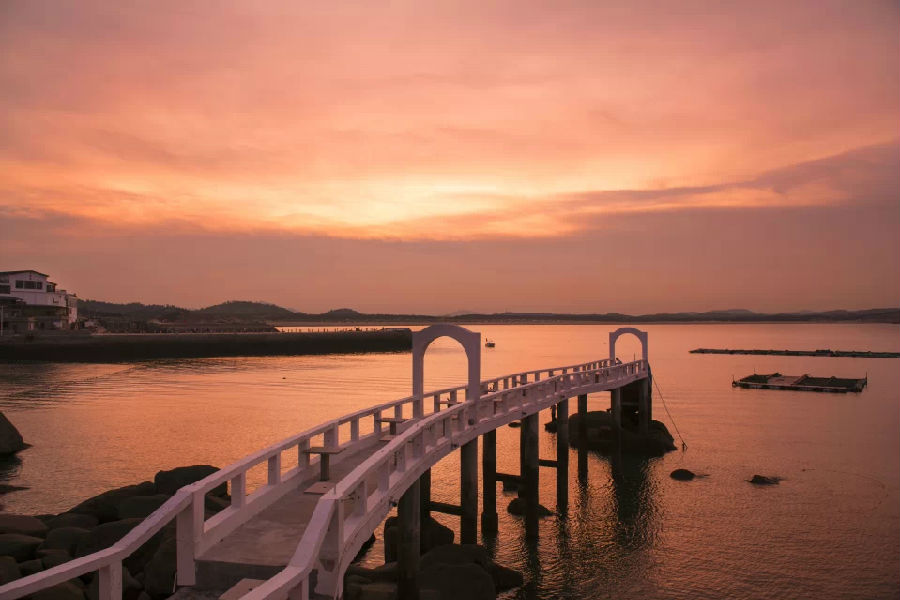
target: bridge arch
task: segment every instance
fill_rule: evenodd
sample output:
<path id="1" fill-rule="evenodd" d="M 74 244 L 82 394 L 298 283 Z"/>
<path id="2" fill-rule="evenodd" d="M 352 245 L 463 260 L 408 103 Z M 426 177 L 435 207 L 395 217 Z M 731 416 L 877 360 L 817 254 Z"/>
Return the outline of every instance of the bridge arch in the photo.
<path id="1" fill-rule="evenodd" d="M 648 358 L 648 333 L 635 328 L 627 327 L 623 328 L 620 328 L 613 332 L 610 332 L 609 337 L 610 360 L 614 365 L 616 358 L 616 354 L 615 350 L 616 342 L 621 335 L 626 334 L 632 334 L 636 336 L 641 343 L 642 349 L 642 359 L 647 362 Z"/>
<path id="2" fill-rule="evenodd" d="M 468 365 L 468 372 L 466 400 L 476 400 L 480 397 L 481 359 L 481 334 L 456 325 L 444 324 L 437 324 L 425 328 L 412 334 L 412 392 L 417 401 L 416 406 L 420 417 L 422 409 L 421 402 L 424 392 L 424 355 L 429 345 L 438 338 L 448 337 L 458 342 L 462 347 L 466 354 Z"/>

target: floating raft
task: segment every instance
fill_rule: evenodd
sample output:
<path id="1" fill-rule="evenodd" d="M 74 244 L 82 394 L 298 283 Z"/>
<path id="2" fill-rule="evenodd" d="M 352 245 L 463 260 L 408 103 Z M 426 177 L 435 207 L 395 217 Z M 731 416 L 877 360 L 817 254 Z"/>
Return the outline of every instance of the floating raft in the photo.
<path id="1" fill-rule="evenodd" d="M 748 389 L 769 389 L 826 392 L 837 393 L 860 392 L 867 386 L 867 378 L 855 379 L 856 378 L 816 377 L 805 375 L 783 375 L 779 373 L 771 374 L 754 374 L 732 382 L 732 386 Z"/>
<path id="2" fill-rule="evenodd" d="M 723 354 L 796 356 L 835 357 L 883 358 L 896 358 L 900 357 L 900 352 L 881 352 L 846 350 L 816 349 L 818 350 L 791 350 L 761 349 L 727 349 L 705 348 L 697 348 L 689 351 L 690 353 L 703 354 Z"/>

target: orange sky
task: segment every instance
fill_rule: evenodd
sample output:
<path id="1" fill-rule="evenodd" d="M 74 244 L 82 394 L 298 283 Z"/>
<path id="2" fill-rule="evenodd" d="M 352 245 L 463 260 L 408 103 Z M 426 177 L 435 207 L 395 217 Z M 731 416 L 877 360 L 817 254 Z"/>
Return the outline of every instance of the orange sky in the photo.
<path id="1" fill-rule="evenodd" d="M 391 2 L 4 2 L 0 10 L 0 269 L 36 268 L 84 297 L 201 306 L 229 299 L 257 299 L 313 312 L 345 305 L 367 311 L 541 310 L 646 312 L 740 307 L 761 310 L 856 308 L 900 305 L 900 119 L 900 14 L 896 1 L 840 2 Z"/>

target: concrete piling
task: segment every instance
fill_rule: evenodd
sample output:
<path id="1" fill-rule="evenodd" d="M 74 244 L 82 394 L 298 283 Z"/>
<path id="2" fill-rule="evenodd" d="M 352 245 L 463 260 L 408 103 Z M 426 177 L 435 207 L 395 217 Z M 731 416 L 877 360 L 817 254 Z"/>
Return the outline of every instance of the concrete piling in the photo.
<path id="1" fill-rule="evenodd" d="M 419 600 L 419 584 L 418 579 L 420 548 L 421 516 L 420 481 L 416 480 L 401 497 L 398 506 L 398 512 L 400 532 L 399 539 L 398 574 L 398 595 L 401 600 Z"/>
<path id="2" fill-rule="evenodd" d="M 539 499 L 539 452 L 538 439 L 539 433 L 538 412 L 522 419 L 521 433 L 522 459 L 521 471 L 524 482 L 525 518 L 525 530 L 526 538 L 534 539 L 538 537 L 539 523 L 538 509 Z"/>
<path id="3" fill-rule="evenodd" d="M 498 516 L 496 506 L 496 429 L 482 435 L 482 477 L 483 481 L 481 526 L 483 536 L 494 536 L 498 530 Z"/>
<path id="4" fill-rule="evenodd" d="M 477 438 L 461 446 L 460 450 L 461 498 L 460 502 L 462 510 L 460 533 L 460 543 L 465 544 L 473 544 L 477 542 L 478 498 L 477 490 L 478 486 L 478 442 Z"/>

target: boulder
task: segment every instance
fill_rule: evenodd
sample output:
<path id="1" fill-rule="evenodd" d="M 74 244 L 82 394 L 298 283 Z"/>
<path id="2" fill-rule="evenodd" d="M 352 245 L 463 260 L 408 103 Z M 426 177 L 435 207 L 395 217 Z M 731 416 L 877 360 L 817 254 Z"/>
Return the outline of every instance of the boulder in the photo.
<path id="1" fill-rule="evenodd" d="M 18 565 L 21 573 L 23 577 L 36 573 L 40 571 L 45 570 L 41 559 L 37 558 L 31 560 L 22 562 Z"/>
<path id="2" fill-rule="evenodd" d="M 54 529 L 64 527 L 77 527 L 87 529 L 91 529 L 99 524 L 99 519 L 95 516 L 88 514 L 67 512 L 46 520 L 48 529 Z"/>
<path id="3" fill-rule="evenodd" d="M 697 475 L 691 471 L 687 469 L 680 468 L 673 470 L 670 474 L 670 478 L 681 481 L 688 481 L 693 480 Z"/>
<path id="4" fill-rule="evenodd" d="M 434 547 L 452 543 L 454 539 L 454 534 L 453 530 L 441 524 L 433 518 L 429 518 L 423 521 L 420 533 L 420 553 L 424 554 Z M 390 517 L 385 521 L 384 532 L 385 560 L 389 562 L 396 560 L 399 538 L 398 517 Z"/>
<path id="5" fill-rule="evenodd" d="M 210 494 L 206 494 L 204 501 L 205 510 L 215 514 L 231 506 L 231 500 L 222 496 L 215 496 Z"/>
<path id="6" fill-rule="evenodd" d="M 36 537 L 45 537 L 48 527 L 44 522 L 37 518 L 32 516 L 4 513 L 0 513 L 0 533 L 19 533 Z"/>
<path id="7" fill-rule="evenodd" d="M 173 591 L 175 580 L 176 558 L 176 538 L 166 536 L 144 569 L 144 589 L 155 600 L 168 597 Z"/>
<path id="8" fill-rule="evenodd" d="M 130 519 L 135 518 L 144 519 L 165 503 L 171 496 L 163 494 L 158 494 L 150 496 L 134 496 L 123 499 L 118 505 L 118 515 L 119 519 Z"/>
<path id="9" fill-rule="evenodd" d="M 22 436 L 16 428 L 1 411 L 0 413 L 0 456 L 12 454 L 26 447 Z"/>
<path id="10" fill-rule="evenodd" d="M 72 557 L 65 550 L 55 549 L 49 549 L 47 550 L 40 550 L 36 551 L 36 555 L 41 559 L 44 569 L 49 569 L 69 561 Z"/>
<path id="11" fill-rule="evenodd" d="M 32 600 L 84 600 L 84 591 L 72 582 L 65 582 L 37 592 L 31 595 Z"/>
<path id="12" fill-rule="evenodd" d="M 526 509 L 526 502 L 524 498 L 518 497 L 513 499 L 507 507 L 507 511 L 511 514 L 517 516 L 524 516 Z M 551 516 L 555 513 L 542 505 L 538 504 L 537 508 L 538 516 L 541 517 Z"/>
<path id="13" fill-rule="evenodd" d="M 558 428 L 558 423 L 556 420 L 552 420 L 544 424 L 545 431 L 552 433 L 556 433 Z"/>
<path id="14" fill-rule="evenodd" d="M 583 417 L 578 413 L 571 414 L 569 424 L 570 444 L 575 447 L 583 447 L 609 453 L 616 443 L 617 438 L 611 413 L 604 411 L 589 411 Z M 661 421 L 651 420 L 647 434 L 640 434 L 628 427 L 624 427 L 618 431 L 618 443 L 622 452 L 643 456 L 661 456 L 669 451 L 675 450 L 674 439 Z M 584 418 L 585 439 L 581 440 L 582 418 Z"/>
<path id="15" fill-rule="evenodd" d="M 125 519 L 102 524 L 93 529 L 86 535 L 80 538 L 77 544 L 74 556 L 79 557 L 87 555 L 110 546 L 123 537 L 135 527 L 141 523 L 142 519 Z"/>
<path id="16" fill-rule="evenodd" d="M 756 485 L 776 485 L 783 479 L 776 476 L 763 476 L 758 474 L 753 476 L 749 482 Z"/>
<path id="17" fill-rule="evenodd" d="M 39 550 L 63 550 L 71 556 L 75 554 L 79 543 L 91 533 L 91 530 L 79 527 L 60 527 L 49 531 L 43 545 L 42 543 Z"/>
<path id="18" fill-rule="evenodd" d="M 10 556 L 18 562 L 29 560 L 33 557 L 35 550 L 44 542 L 41 538 L 15 533 L 0 534 L 0 556 Z"/>
<path id="19" fill-rule="evenodd" d="M 20 578 L 21 574 L 18 564 L 14 558 L 10 556 L 0 556 L 0 586 Z"/>
<path id="20" fill-rule="evenodd" d="M 118 506 L 124 499 L 134 496 L 147 496 L 156 494 L 156 486 L 151 482 L 147 481 L 139 484 L 126 486 L 105 492 L 84 501 L 67 512 L 94 515 L 102 523 L 111 522 L 119 519 L 118 512 Z"/>
<path id="21" fill-rule="evenodd" d="M 477 565 L 473 564 L 456 564 L 436 563 L 420 570 L 420 587 L 424 590 L 434 590 L 440 593 L 441 600 L 456 600 L 465 598 L 467 600 L 496 600 L 496 591 L 493 580 L 487 572 Z"/>
<path id="22" fill-rule="evenodd" d="M 502 592 L 523 585 L 524 581 L 522 574 L 512 569 L 504 567 L 493 561 L 485 548 L 476 544 L 467 544 L 461 545 L 449 544 L 434 548 L 420 559 L 420 570 L 435 564 L 473 564 L 478 566 L 490 575 L 498 592 Z"/>
<path id="23" fill-rule="evenodd" d="M 210 465 L 194 465 L 190 466 L 178 467 L 168 471 L 159 471 L 154 478 L 154 482 L 156 485 L 157 493 L 163 494 L 174 495 L 176 491 L 182 487 L 203 479 L 219 470 L 218 468 Z M 214 496 L 223 496 L 227 495 L 227 484 L 224 482 L 208 493 Z"/>

